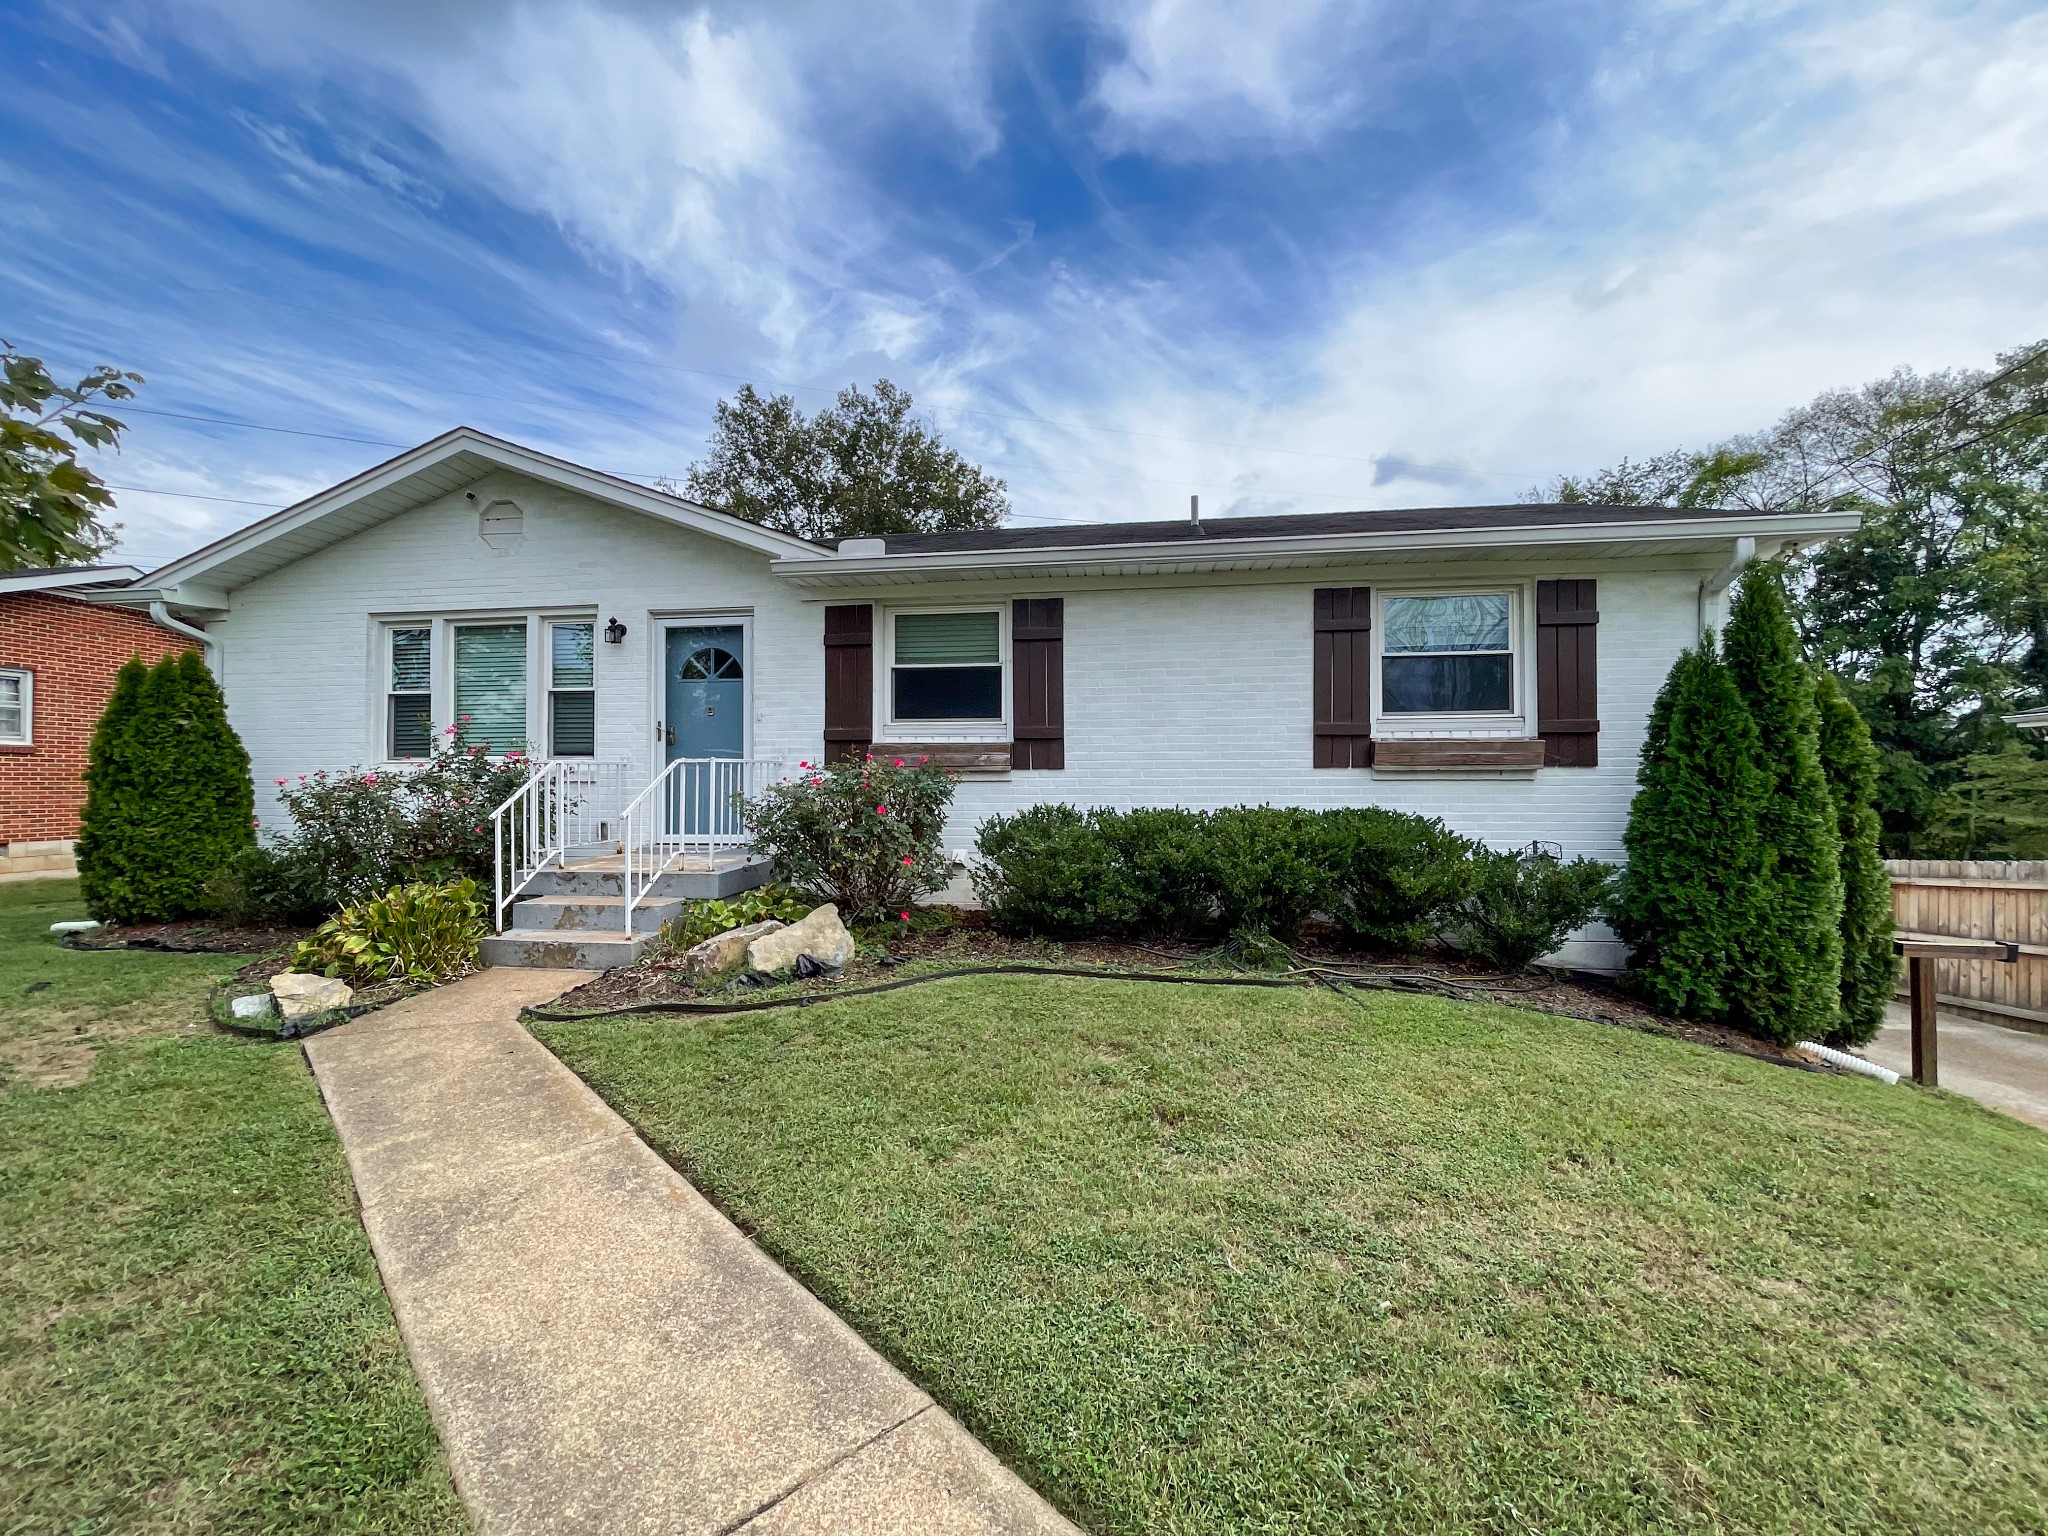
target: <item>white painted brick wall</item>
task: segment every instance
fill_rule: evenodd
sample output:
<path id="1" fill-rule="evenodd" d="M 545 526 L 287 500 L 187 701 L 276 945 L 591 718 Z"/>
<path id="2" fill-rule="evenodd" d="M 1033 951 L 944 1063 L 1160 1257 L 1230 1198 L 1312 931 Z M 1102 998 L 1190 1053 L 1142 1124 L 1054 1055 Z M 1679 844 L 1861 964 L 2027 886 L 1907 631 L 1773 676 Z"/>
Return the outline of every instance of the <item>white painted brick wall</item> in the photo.
<path id="1" fill-rule="evenodd" d="M 630 629 L 624 644 L 597 646 L 597 755 L 629 761 L 629 779 L 636 788 L 660 761 L 653 744 L 660 637 L 654 614 L 744 610 L 752 617 L 753 752 L 796 760 L 815 756 L 822 734 L 822 611 L 802 603 L 768 568 L 765 557 L 719 540 L 507 473 L 476 483 L 477 503 L 457 492 L 302 559 L 232 593 L 232 613 L 216 626 L 231 718 L 251 753 L 260 819 L 269 826 L 285 819 L 272 793 L 274 779 L 377 760 L 382 752 L 382 681 L 373 662 L 379 615 L 594 605 L 599 626 L 615 615 Z M 502 551 L 487 545 L 477 533 L 477 506 L 500 494 L 514 498 L 525 512 L 522 540 Z"/>
<path id="2" fill-rule="evenodd" d="M 1506 849 L 1544 838 L 1573 853 L 1618 860 L 1646 714 L 1673 658 L 1694 637 L 1698 573 L 1600 562 L 1524 575 L 1599 578 L 1600 767 L 1542 770 L 1531 778 L 1449 775 L 1410 777 L 1311 768 L 1311 595 L 1316 585 L 1373 583 L 1375 572 L 1288 575 L 1271 583 L 1076 588 L 1065 591 L 1066 771 L 962 781 L 946 840 L 967 847 L 984 816 L 1054 799 L 1080 806 L 1281 804 L 1319 806 L 1379 804 L 1441 817 L 1455 829 Z M 477 483 L 475 503 L 458 492 L 300 560 L 233 593 L 231 616 L 215 626 L 232 719 L 251 751 L 261 819 L 278 823 L 272 780 L 379 758 L 384 704 L 375 656 L 379 616 L 587 605 L 630 626 L 623 646 L 598 645 L 598 755 L 628 760 L 634 786 L 653 770 L 660 614 L 745 611 L 752 619 L 753 754 L 812 760 L 822 751 L 822 600 L 773 577 L 763 555 L 508 473 Z M 496 495 L 512 496 L 525 510 L 524 536 L 512 549 L 493 549 L 477 535 L 476 507 Z M 1046 582 L 1012 590 L 986 582 L 972 590 L 976 602 L 1061 591 Z"/>

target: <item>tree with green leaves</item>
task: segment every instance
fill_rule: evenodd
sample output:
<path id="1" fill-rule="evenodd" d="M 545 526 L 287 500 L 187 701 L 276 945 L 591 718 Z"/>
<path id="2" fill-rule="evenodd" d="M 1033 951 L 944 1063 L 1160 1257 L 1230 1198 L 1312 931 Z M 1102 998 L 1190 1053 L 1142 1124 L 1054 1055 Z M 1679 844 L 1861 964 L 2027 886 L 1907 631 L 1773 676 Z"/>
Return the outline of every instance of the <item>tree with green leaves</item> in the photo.
<path id="1" fill-rule="evenodd" d="M 86 801 L 77 848 L 82 894 L 90 913 L 107 922 L 170 921 L 206 911 L 208 880 L 254 844 L 253 795 L 247 753 L 227 718 L 224 696 L 196 651 L 187 651 L 146 668 L 137 658 L 123 665 L 89 748 Z"/>
<path id="2" fill-rule="evenodd" d="M 1919 374 L 1905 368 L 1860 388 L 1831 391 L 1786 415 L 1775 427 L 1698 451 L 1680 450 L 1532 490 L 1529 498 L 1780 510 L 1853 509 L 1863 516 L 1862 529 L 1795 563 L 1791 571 L 1801 629 L 1815 661 L 1836 675 L 1869 726 L 1879 758 L 1879 806 L 1886 852 L 1902 857 L 1955 855 L 1959 822 L 1943 799 L 1970 759 L 1997 754 L 2014 739 L 1999 717 L 2012 708 L 2048 703 L 2048 341 L 2000 354 L 1992 368 Z M 1984 844 L 1978 856 L 2012 855 L 2015 848 Z"/>
<path id="3" fill-rule="evenodd" d="M 1698 647 L 1681 652 L 1655 702 L 1638 768 L 1637 785 L 1624 838 L 1627 861 L 1609 901 L 1609 920 L 1631 951 L 1630 981 L 1654 1007 L 1679 1016 L 1747 1026 L 1751 992 L 1740 964 L 1759 920 L 1761 770 L 1757 762 L 1757 736 L 1748 709 L 1709 632 Z"/>
<path id="4" fill-rule="evenodd" d="M 1970 755 L 1961 762 L 1957 778 L 1935 803 L 1930 823 L 1931 839 L 1957 858 L 2048 858 L 2048 763 L 2033 746 L 2014 739 L 1995 751 Z"/>
<path id="5" fill-rule="evenodd" d="M 996 527 L 1008 513 L 1006 486 L 942 442 L 933 429 L 912 416 L 910 394 L 883 378 L 870 394 L 853 385 L 841 391 L 832 405 L 809 417 L 788 395 L 763 396 L 746 384 L 731 401 L 717 404 L 708 457 L 690 468 L 684 488 L 690 497 L 740 517 L 808 539 L 828 541 L 849 537 Z"/>
<path id="6" fill-rule="evenodd" d="M 1763 795 L 1758 815 L 1760 921 L 1752 928 L 1745 966 L 1752 996 L 1746 1010 L 1753 1019 L 1771 1024 L 1774 1039 L 1821 1039 L 1836 1028 L 1841 980 L 1843 893 L 1834 807 L 1820 763 L 1819 726 L 1812 672 L 1805 662 L 1778 565 L 1761 563 L 1751 566 L 1740 584 L 1722 641 L 1724 660 L 1754 722 Z"/>
<path id="7" fill-rule="evenodd" d="M 1822 671 L 1816 675 L 1819 756 L 1834 811 L 1842 892 L 1841 967 L 1838 1023 L 1823 1043 L 1840 1046 L 1864 1045 L 1878 1033 L 1894 991 L 1897 963 L 1892 947 L 1894 930 L 1891 882 L 1880 853 L 1877 809 L 1878 761 L 1867 726 L 1835 677 Z"/>
<path id="8" fill-rule="evenodd" d="M 90 560 L 113 547 L 116 531 L 98 521 L 113 505 L 112 493 L 99 477 L 78 462 L 79 451 L 116 447 L 125 424 L 94 405 L 131 398 L 142 376 L 102 365 L 71 387 L 57 384 L 42 360 L 19 353 L 0 339 L 0 572 Z"/>

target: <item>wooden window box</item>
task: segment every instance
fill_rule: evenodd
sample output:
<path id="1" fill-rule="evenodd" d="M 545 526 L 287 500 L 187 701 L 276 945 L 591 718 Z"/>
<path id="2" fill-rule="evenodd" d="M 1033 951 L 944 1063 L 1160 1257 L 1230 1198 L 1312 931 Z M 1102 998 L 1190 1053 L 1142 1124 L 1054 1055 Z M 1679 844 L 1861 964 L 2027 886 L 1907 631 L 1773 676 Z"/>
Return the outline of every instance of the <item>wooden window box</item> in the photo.
<path id="1" fill-rule="evenodd" d="M 900 757 L 907 763 L 915 763 L 920 756 L 928 759 L 928 764 L 962 774 L 1008 774 L 1013 768 L 1013 744 L 1009 742 L 983 742 L 905 743 L 876 741 L 868 749 L 878 761 L 892 761 Z"/>
<path id="2" fill-rule="evenodd" d="M 1374 768 L 1432 770 L 1477 769 L 1502 770 L 1530 770 L 1544 766 L 1545 742 L 1540 738 L 1455 739 L 1451 738 L 1379 738 L 1373 743 L 1373 764 Z"/>

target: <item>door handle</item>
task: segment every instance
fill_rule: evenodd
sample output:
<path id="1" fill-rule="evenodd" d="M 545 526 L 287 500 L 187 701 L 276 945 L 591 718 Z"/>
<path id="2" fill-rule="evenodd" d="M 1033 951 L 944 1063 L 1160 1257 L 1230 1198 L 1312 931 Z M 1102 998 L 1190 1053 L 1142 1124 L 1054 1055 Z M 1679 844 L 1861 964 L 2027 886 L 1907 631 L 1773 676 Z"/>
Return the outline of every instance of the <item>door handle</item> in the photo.
<path id="1" fill-rule="evenodd" d="M 673 726 L 669 726 L 666 732 L 666 745 L 675 745 L 675 732 Z"/>

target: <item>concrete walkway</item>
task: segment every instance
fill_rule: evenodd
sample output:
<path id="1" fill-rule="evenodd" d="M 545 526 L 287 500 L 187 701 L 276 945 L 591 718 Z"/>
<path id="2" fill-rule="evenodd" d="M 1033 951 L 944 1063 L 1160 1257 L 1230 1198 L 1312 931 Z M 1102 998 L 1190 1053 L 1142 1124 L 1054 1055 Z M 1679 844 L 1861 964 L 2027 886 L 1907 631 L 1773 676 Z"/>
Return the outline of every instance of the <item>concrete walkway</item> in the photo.
<path id="1" fill-rule="evenodd" d="M 518 1008 L 550 999 L 588 977 L 580 972 L 494 969 L 310 1039 L 305 1048 L 346 1149 L 375 1256 L 462 1495 L 484 1536 L 532 1533 L 979 1536 L 1072 1536 L 1073 1528 L 824 1306 L 767 1258 L 515 1021 Z"/>
<path id="2" fill-rule="evenodd" d="M 2048 1036 L 1967 1019 L 1944 1011 L 1937 1018 L 1939 1078 L 1941 1088 L 1971 1097 L 1995 1109 L 2048 1130 Z M 1862 1052 L 1871 1060 L 1906 1075 L 1911 1071 L 1910 1012 L 1905 1003 L 1889 1004 L 1885 1027 Z"/>

